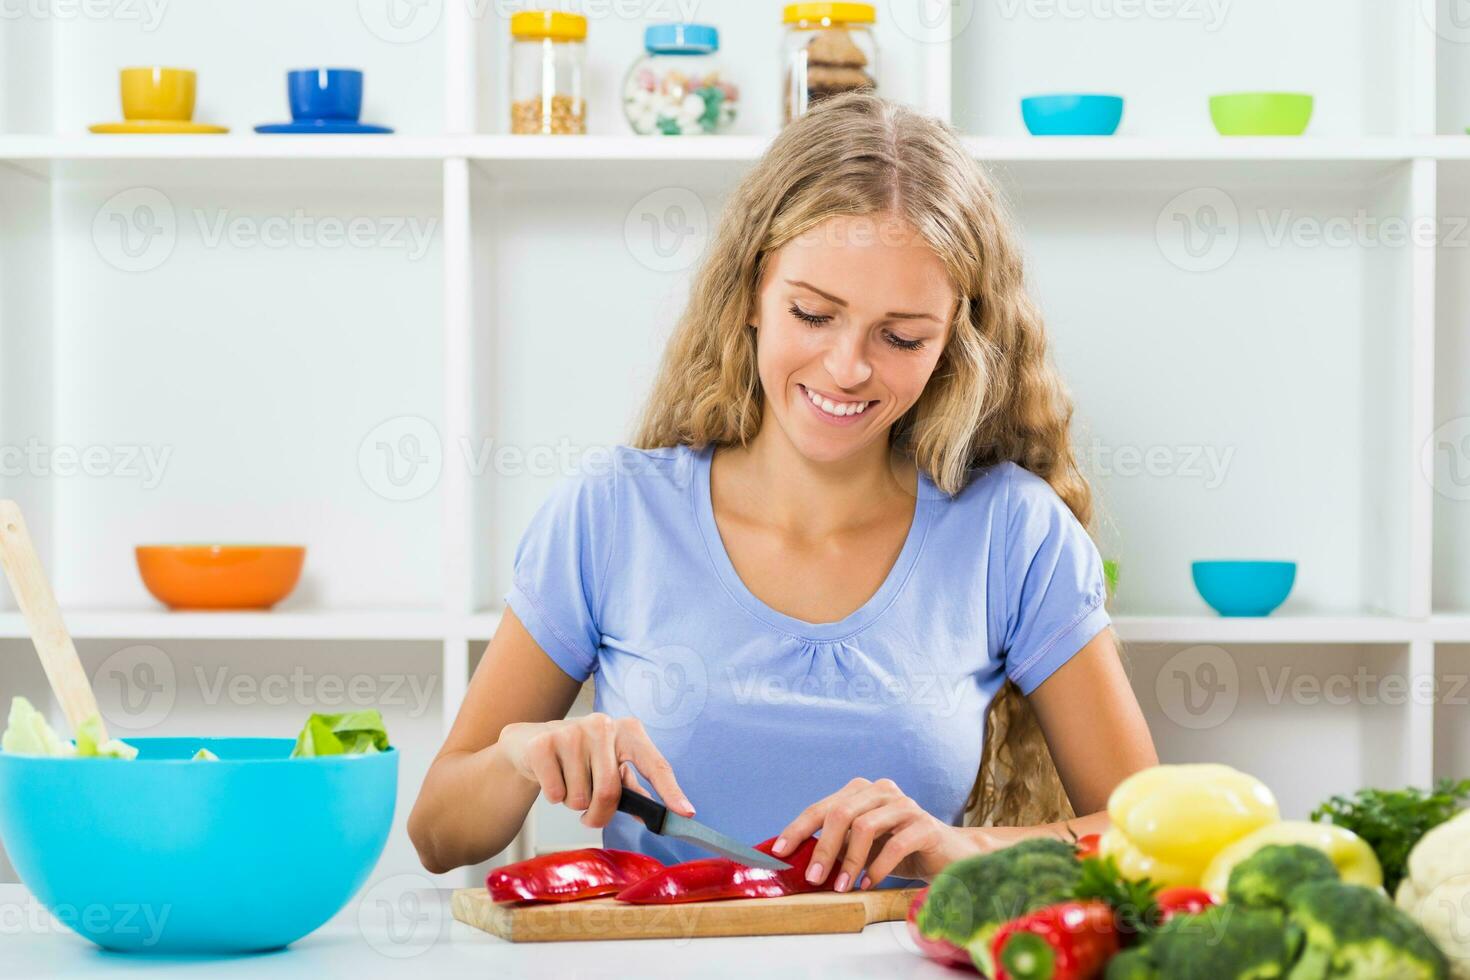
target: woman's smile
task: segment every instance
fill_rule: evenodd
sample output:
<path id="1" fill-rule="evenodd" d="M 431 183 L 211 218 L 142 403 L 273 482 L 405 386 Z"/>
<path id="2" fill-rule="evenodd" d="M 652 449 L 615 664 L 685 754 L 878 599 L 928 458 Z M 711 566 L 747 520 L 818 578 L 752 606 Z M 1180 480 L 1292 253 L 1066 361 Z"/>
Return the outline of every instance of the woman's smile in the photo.
<path id="1" fill-rule="evenodd" d="M 805 402 L 811 407 L 815 415 L 826 424 L 842 426 L 857 424 L 862 420 L 868 409 L 877 404 L 876 400 L 862 400 L 856 401 L 836 399 L 822 392 L 810 389 L 798 382 L 797 387 Z"/>

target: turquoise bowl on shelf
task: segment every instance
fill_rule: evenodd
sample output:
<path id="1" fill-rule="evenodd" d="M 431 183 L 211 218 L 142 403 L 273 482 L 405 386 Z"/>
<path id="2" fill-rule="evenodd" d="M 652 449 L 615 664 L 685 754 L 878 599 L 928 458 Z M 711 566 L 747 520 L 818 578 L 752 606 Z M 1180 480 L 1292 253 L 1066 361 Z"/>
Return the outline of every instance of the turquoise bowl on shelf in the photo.
<path id="1" fill-rule="evenodd" d="M 1065 135 L 1087 135 L 1100 136 L 1113 135 L 1120 124 L 1124 105 L 1123 98 L 1115 95 L 1080 93 L 1058 93 L 1021 98 L 1021 109 L 1024 122 L 1030 134 L 1040 136 Z"/>
<path id="2" fill-rule="evenodd" d="M 0 835 L 21 880 L 56 919 L 103 948 L 128 952 L 230 954 L 278 949 L 312 932 L 341 910 L 367 880 L 386 843 L 396 803 L 398 752 L 291 759 L 294 739 L 254 738 L 125 738 L 140 751 L 136 759 L 38 757 L 0 753 Z M 219 761 L 191 761 L 201 747 L 214 752 Z"/>
<path id="3" fill-rule="evenodd" d="M 1194 561 L 1191 566 L 1194 585 L 1205 602 L 1223 616 L 1234 617 L 1266 616 L 1283 603 L 1293 587 L 1297 563 L 1288 561 L 1231 560 Z"/>

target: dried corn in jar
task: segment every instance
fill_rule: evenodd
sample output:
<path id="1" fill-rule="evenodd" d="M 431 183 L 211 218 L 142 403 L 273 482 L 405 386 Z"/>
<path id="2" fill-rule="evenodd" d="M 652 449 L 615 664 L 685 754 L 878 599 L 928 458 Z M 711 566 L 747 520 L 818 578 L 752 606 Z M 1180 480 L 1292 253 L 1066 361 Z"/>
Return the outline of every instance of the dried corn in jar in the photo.
<path id="1" fill-rule="evenodd" d="M 582 134 L 586 132 L 585 47 L 587 21 L 584 16 L 551 10 L 530 10 L 516 13 L 511 17 L 510 86 L 510 131 L 515 134 Z"/>

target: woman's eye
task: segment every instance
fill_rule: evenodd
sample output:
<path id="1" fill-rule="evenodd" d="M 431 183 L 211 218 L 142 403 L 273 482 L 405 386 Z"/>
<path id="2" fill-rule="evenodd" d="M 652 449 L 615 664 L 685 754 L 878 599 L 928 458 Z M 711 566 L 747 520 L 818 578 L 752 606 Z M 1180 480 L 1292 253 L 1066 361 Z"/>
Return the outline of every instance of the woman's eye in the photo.
<path id="1" fill-rule="evenodd" d="M 794 304 L 790 307 L 790 313 L 798 319 L 811 324 L 820 324 L 829 321 L 832 317 L 825 315 L 821 315 L 809 313 L 802 309 L 798 305 Z"/>
<path id="2" fill-rule="evenodd" d="M 901 350 L 912 351 L 922 348 L 923 344 L 923 340 L 911 340 L 905 339 L 891 333 L 885 333 L 885 337 L 890 345 Z"/>

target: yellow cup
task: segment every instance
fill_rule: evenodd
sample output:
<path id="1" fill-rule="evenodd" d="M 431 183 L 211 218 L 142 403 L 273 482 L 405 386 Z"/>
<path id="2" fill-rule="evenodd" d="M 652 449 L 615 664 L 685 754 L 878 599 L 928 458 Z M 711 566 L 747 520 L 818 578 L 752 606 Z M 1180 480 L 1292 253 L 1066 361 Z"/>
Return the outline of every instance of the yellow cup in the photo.
<path id="1" fill-rule="evenodd" d="M 192 70 L 154 66 L 122 69 L 120 73 L 121 97 L 124 118 L 128 120 L 157 120 L 190 121 L 194 110 L 196 86 L 196 73 Z"/>

